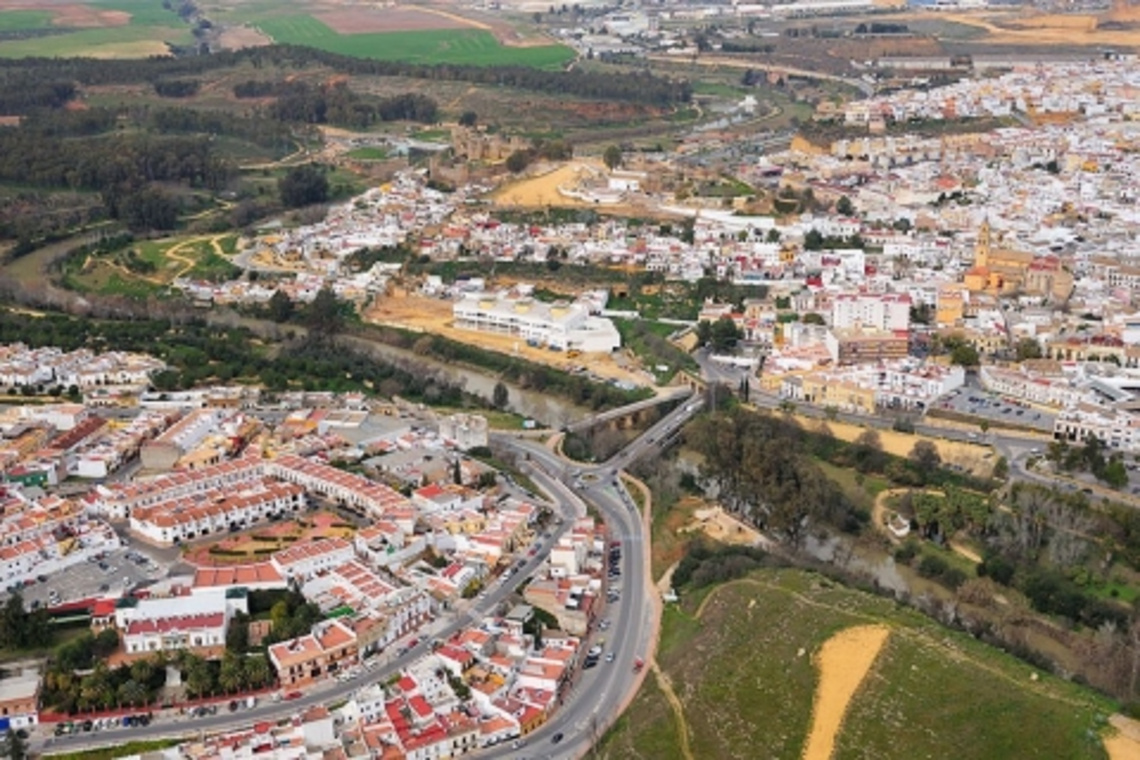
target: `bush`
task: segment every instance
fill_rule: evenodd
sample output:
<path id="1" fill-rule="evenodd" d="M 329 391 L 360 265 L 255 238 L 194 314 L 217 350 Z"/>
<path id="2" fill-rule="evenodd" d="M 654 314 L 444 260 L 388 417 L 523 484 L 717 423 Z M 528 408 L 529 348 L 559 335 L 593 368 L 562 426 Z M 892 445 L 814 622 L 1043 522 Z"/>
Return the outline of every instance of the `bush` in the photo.
<path id="1" fill-rule="evenodd" d="M 943 576 L 950 568 L 947 562 L 940 557 L 930 554 L 925 554 L 920 561 L 917 568 L 919 575 L 925 578 L 932 579 L 937 579 Z"/>

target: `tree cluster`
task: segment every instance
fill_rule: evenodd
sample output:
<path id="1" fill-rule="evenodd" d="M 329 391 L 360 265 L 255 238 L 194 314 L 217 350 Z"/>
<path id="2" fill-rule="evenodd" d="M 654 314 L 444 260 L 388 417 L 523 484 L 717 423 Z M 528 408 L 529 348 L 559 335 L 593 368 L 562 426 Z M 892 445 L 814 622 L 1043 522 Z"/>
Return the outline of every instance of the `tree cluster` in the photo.
<path id="1" fill-rule="evenodd" d="M 1079 446 L 1072 446 L 1065 440 L 1051 442 L 1046 452 L 1046 458 L 1054 463 L 1061 470 L 1067 472 L 1089 472 L 1112 488 L 1120 489 L 1126 486 L 1129 481 L 1127 469 L 1120 453 L 1113 453 L 1106 456 L 1107 451 L 1103 442 L 1095 436 L 1090 436 Z"/>
<path id="2" fill-rule="evenodd" d="M 50 621 L 46 609 L 31 611 L 26 610 L 22 596 L 17 590 L 9 596 L 0 612 L 0 640 L 4 648 L 19 649 L 41 645 L 51 640 Z"/>
<path id="3" fill-rule="evenodd" d="M 302 80 L 277 84 L 272 91 L 277 100 L 269 107 L 269 114 L 278 120 L 311 124 L 331 124 L 362 129 L 379 122 L 403 120 L 434 124 L 438 117 L 438 105 L 432 98 L 418 93 L 406 93 L 373 101 L 367 101 L 342 82 L 331 85 L 323 84 L 316 87 Z M 240 90 L 259 92 L 263 89 L 259 86 Z M 235 95 L 240 88 L 235 87 Z"/>
<path id="4" fill-rule="evenodd" d="M 858 530 L 858 522 L 850 503 L 842 492 L 805 453 L 796 434 L 798 428 L 774 417 L 737 410 L 724 414 L 706 415 L 693 422 L 686 431 L 686 442 L 704 458 L 702 476 L 717 488 L 721 501 L 731 510 L 797 548 L 812 527 L 826 525 L 848 530 Z"/>

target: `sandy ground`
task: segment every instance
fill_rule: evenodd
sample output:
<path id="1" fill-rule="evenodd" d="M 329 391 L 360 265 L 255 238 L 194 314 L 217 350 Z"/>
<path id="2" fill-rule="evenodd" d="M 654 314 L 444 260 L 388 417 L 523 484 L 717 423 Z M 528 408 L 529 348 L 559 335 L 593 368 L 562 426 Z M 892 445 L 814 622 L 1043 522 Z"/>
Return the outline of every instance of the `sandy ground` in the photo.
<path id="1" fill-rule="evenodd" d="M 681 529 L 681 532 L 701 531 L 711 538 L 723 543 L 754 546 L 767 544 L 767 539 L 755 529 L 725 512 L 721 507 L 717 506 L 707 509 L 696 510 L 693 522 Z"/>
<path id="2" fill-rule="evenodd" d="M 820 671 L 820 679 L 813 706 L 813 718 L 810 732 L 803 756 L 804 760 L 829 760 L 835 748 L 835 740 L 841 727 L 848 705 L 888 638 L 890 629 L 882 625 L 867 625 L 846 629 L 834 635 L 824 643 L 816 657 L 816 662 Z"/>
<path id="3" fill-rule="evenodd" d="M 1106 45 L 1131 47 L 1140 45 L 1140 29 L 1099 29 L 1100 20 L 1112 20 L 1128 23 L 1137 21 L 1135 8 L 1108 12 L 1103 16 L 1055 14 L 1019 15 L 983 13 L 904 13 L 897 16 L 900 21 L 906 17 L 927 19 L 932 18 L 985 29 L 987 36 L 974 41 L 982 44 L 1039 45 Z"/>
<path id="4" fill-rule="evenodd" d="M 583 207 L 589 205 L 582 201 L 561 195 L 558 191 L 559 185 L 572 186 L 581 177 L 589 174 L 591 170 L 588 164 L 573 162 L 561 166 L 549 172 L 506 184 L 492 195 L 492 201 L 514 207 L 544 207 L 552 205 L 567 207 Z"/>
<path id="5" fill-rule="evenodd" d="M 942 440 L 888 430 L 877 430 L 884 451 L 895 456 L 907 457 L 917 441 L 927 440 L 935 444 L 943 462 L 960 466 L 977 475 L 985 476 L 990 474 L 995 460 L 991 447 L 968 443 Z M 867 430 L 858 426 L 837 421 L 826 421 L 827 427 L 835 437 L 848 442 L 854 441 Z M 819 430 L 822 423 L 819 419 L 797 416 L 795 417 L 806 430 Z"/>
<path id="6" fill-rule="evenodd" d="M 483 348 L 517 356 L 532 361 L 565 370 L 585 366 L 592 372 L 604 378 L 630 382 L 641 387 L 646 384 L 644 376 L 633 367 L 628 369 L 615 362 L 613 356 L 603 353 L 584 353 L 571 359 L 565 353 L 530 347 L 525 341 L 515 336 L 494 334 L 454 328 L 452 324 L 452 302 L 419 296 L 396 297 L 382 296 L 365 312 L 364 318 L 370 322 L 395 326 L 420 332 L 437 334 L 461 342 L 475 344 Z"/>
<path id="7" fill-rule="evenodd" d="M 1111 760 L 1140 760 L 1140 722 L 1118 714 L 1110 717 L 1109 722 L 1117 731 L 1113 736 L 1104 738 L 1104 746 Z"/>
<path id="8" fill-rule="evenodd" d="M 75 48 L 70 54 L 76 57 L 86 57 L 100 59 L 131 59 L 144 58 L 156 56 L 163 57 L 170 55 L 170 50 L 165 42 L 157 41 L 140 40 L 132 42 L 117 42 L 83 48 Z"/>

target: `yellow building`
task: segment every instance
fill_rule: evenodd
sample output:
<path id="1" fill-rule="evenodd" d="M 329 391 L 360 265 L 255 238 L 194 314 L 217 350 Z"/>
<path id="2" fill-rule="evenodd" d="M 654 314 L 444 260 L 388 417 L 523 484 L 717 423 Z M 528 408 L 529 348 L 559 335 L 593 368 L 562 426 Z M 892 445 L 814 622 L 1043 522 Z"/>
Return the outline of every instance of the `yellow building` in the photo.
<path id="1" fill-rule="evenodd" d="M 992 247 L 991 227 L 985 221 L 979 231 L 979 236 L 975 251 L 975 264 L 965 275 L 964 284 L 971 293 L 979 293 L 984 292 L 996 295 L 1012 293 L 1020 289 L 1024 283 L 1027 271 L 1034 258 L 1032 253 Z"/>
<path id="2" fill-rule="evenodd" d="M 955 283 L 947 283 L 940 286 L 937 295 L 937 299 L 935 320 L 937 325 L 955 325 L 964 318 L 965 306 L 968 292 L 962 285 Z"/>

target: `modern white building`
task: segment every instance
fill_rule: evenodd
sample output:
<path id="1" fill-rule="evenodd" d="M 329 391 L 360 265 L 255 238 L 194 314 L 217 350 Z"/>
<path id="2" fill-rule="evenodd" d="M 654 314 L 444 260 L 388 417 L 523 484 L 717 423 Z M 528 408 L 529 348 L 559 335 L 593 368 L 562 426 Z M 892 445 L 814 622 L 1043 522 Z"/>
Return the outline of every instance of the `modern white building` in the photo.
<path id="1" fill-rule="evenodd" d="M 586 306 L 577 302 L 562 301 L 545 303 L 528 296 L 518 297 L 506 292 L 496 294 L 486 293 L 470 294 L 457 301 L 453 307 L 455 326 L 464 329 L 515 336 L 535 346 L 544 346 L 554 350 L 576 350 L 586 352 L 611 352 L 621 346 L 620 334 L 609 319 L 592 316 Z"/>

